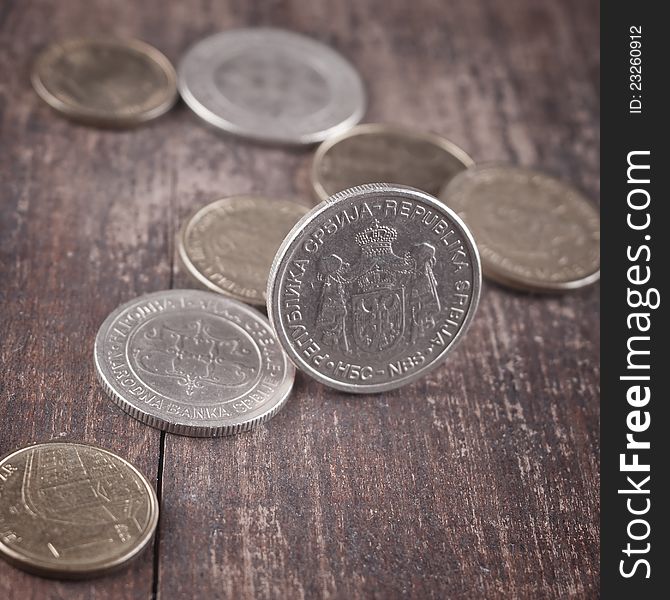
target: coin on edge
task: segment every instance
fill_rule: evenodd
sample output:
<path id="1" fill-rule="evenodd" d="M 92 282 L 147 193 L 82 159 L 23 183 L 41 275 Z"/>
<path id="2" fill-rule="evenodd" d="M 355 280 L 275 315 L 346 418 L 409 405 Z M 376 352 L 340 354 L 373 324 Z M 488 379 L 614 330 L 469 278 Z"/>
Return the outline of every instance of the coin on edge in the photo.
<path id="1" fill-rule="evenodd" d="M 67 442 L 47 442 L 19 449 L 0 459 L 0 555 L 19 568 L 43 576 L 67 579 L 75 579 L 101 575 L 120 567 L 136 557 L 149 544 L 157 526 L 159 507 L 157 497 L 150 483 L 133 465 L 109 451 L 86 444 Z"/>
<path id="2" fill-rule="evenodd" d="M 552 292 L 581 288 L 598 280 L 600 265 L 600 220 L 597 208 L 573 187 L 553 177 L 527 168 L 484 163 L 459 175 L 445 187 L 440 196 L 445 203 L 459 214 L 470 228 L 477 242 L 481 256 L 484 275 L 504 285 L 529 291 Z"/>
<path id="3" fill-rule="evenodd" d="M 128 127 L 156 118 L 169 110 L 177 100 L 176 73 L 168 59 L 156 49 L 141 41 L 101 37 L 71 39 L 52 44 L 41 53 L 34 66 L 32 74 L 32 83 L 39 96 L 52 107 L 69 118 L 93 125 L 111 127 Z"/>
<path id="4" fill-rule="evenodd" d="M 235 300 L 209 292 L 185 289 L 160 291 L 143 296 L 124 304 L 111 313 L 102 325 L 95 339 L 95 363 L 99 380 L 112 401 L 133 417 L 151 426 L 173 433 L 197 437 L 212 437 L 246 431 L 274 416 L 286 402 L 292 388 L 295 371 L 282 350 L 266 318 L 257 311 Z"/>
<path id="5" fill-rule="evenodd" d="M 254 305 L 265 305 L 268 276 L 273 259 L 282 241 L 295 224 L 310 208 L 297 203 L 248 195 L 223 198 L 198 209 L 186 222 L 180 233 L 177 244 L 180 259 L 190 275 L 209 289 Z"/>
<path id="6" fill-rule="evenodd" d="M 211 125 L 224 131 L 261 142 L 295 145 L 317 143 L 356 124 L 364 114 L 366 98 L 361 78 L 352 65 L 333 49 L 308 37 L 280 29 L 266 28 L 252 28 L 226 31 L 203 39 L 190 48 L 178 66 L 178 84 L 180 93 L 185 102 L 198 116 Z"/>
<path id="7" fill-rule="evenodd" d="M 364 124 L 357 126 L 342 134 L 328 139 L 317 149 L 312 163 L 311 180 L 313 188 L 318 198 L 323 201 L 333 194 L 358 185 L 383 181 L 413 187 L 435 196 L 450 179 L 460 172 L 474 164 L 466 152 L 450 141 L 435 134 L 421 132 L 407 127 L 389 124 Z"/>
<path id="8" fill-rule="evenodd" d="M 293 362 L 302 370 L 326 385 L 345 391 L 363 393 L 390 390 L 412 382 L 442 362 L 447 354 L 464 335 L 476 311 L 481 287 L 480 261 L 472 236 L 458 216 L 431 195 L 408 187 L 385 184 L 370 184 L 343 191 L 312 210 L 297 224 L 281 245 L 272 267 L 268 287 L 268 313 L 280 342 Z"/>

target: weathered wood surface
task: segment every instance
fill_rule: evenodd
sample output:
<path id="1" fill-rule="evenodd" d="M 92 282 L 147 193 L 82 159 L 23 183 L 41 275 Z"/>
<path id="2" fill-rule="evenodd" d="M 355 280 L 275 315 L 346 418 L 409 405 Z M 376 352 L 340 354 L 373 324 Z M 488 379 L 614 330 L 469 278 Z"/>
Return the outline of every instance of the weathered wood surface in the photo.
<path id="1" fill-rule="evenodd" d="M 174 234 L 191 209 L 225 194 L 249 191 L 309 198 L 308 171 L 311 152 L 265 148 L 215 135 L 181 105 L 153 124 L 128 132 L 99 131 L 65 122 L 38 100 L 28 83 L 31 60 L 46 43 L 65 36 L 107 32 L 138 37 L 156 45 L 175 61 L 193 41 L 216 30 L 245 25 L 273 25 L 297 30 L 332 44 L 360 68 L 371 95 L 367 121 L 395 121 L 442 133 L 463 146 L 477 160 L 506 160 L 544 168 L 573 181 L 595 199 L 598 195 L 598 3 L 593 0 L 537 3 L 532 0 L 381 0 L 341 2 L 125 1 L 119 2 L 4 0 L 0 6 L 0 454 L 31 442 L 58 438 L 93 441 L 130 459 L 159 485 L 163 502 L 158 541 L 135 564 L 117 574 L 89 582 L 65 583 L 29 576 L 0 561 L 0 599 L 223 598 L 590 598 L 599 595 L 599 433 L 598 429 L 599 287 L 561 297 L 536 297 L 485 284 L 479 313 L 467 338 L 443 367 L 416 384 L 395 392 L 363 397 L 335 393 L 299 374 L 292 399 L 280 415 L 257 431 L 228 439 L 198 440 L 162 434 L 129 418 L 105 398 L 93 375 L 92 345 L 99 323 L 117 304 L 147 291 L 192 284 L 174 267 Z"/>

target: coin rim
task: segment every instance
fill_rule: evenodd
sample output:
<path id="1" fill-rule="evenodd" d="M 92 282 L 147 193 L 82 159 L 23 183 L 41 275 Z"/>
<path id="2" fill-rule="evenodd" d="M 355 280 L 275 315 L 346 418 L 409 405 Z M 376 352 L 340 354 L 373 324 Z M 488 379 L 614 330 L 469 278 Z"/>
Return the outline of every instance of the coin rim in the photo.
<path id="1" fill-rule="evenodd" d="M 416 130 L 410 127 L 393 123 L 363 123 L 355 126 L 343 132 L 328 138 L 318 147 L 312 160 L 310 171 L 310 182 L 314 193 L 319 201 L 327 201 L 330 196 L 323 185 L 318 175 L 318 171 L 326 153 L 339 143 L 351 137 L 362 135 L 379 135 L 388 134 L 401 137 L 406 136 L 416 140 L 427 142 L 437 146 L 461 162 L 464 166 L 464 170 L 471 168 L 475 163 L 468 153 L 455 143 L 448 139 L 435 133 Z M 334 195 L 342 191 L 337 191 Z"/>
<path id="2" fill-rule="evenodd" d="M 188 48 L 180 60 L 177 67 L 177 86 L 179 94 L 185 103 L 197 117 L 216 130 L 258 143 L 291 147 L 307 146 L 319 143 L 331 136 L 350 129 L 362 119 L 367 109 L 368 101 L 366 90 L 361 74 L 353 64 L 336 49 L 315 38 L 282 28 L 274 27 L 247 28 L 243 27 L 220 31 L 197 41 Z M 284 35 L 290 35 L 323 47 L 339 59 L 352 73 L 358 79 L 360 94 L 360 102 L 350 116 L 329 128 L 306 134 L 290 137 L 282 135 L 266 135 L 250 130 L 216 114 L 199 101 L 192 93 L 186 80 L 183 66 L 188 55 L 200 44 L 212 38 L 232 33 L 245 32 L 258 32 L 259 30 L 271 32 L 278 32 Z"/>
<path id="3" fill-rule="evenodd" d="M 131 127 L 159 117 L 169 111 L 177 101 L 178 96 L 176 71 L 167 57 L 155 47 L 138 39 L 109 36 L 102 36 L 98 38 L 84 37 L 76 37 L 54 42 L 45 47 L 34 62 L 31 74 L 31 82 L 38 96 L 52 108 L 64 116 L 81 123 L 106 127 Z M 87 45 L 106 46 L 115 46 L 124 50 L 131 48 L 159 66 L 168 79 L 164 101 L 148 110 L 141 111 L 129 116 L 116 116 L 112 113 L 108 113 L 65 102 L 51 92 L 42 79 L 41 73 L 57 48 L 83 46 Z"/>
<path id="4" fill-rule="evenodd" d="M 227 297 L 258 307 L 266 307 L 265 297 L 259 300 L 231 292 L 222 288 L 212 281 L 197 268 L 189 256 L 186 247 L 186 239 L 187 231 L 200 214 L 218 204 L 240 199 L 251 199 L 265 201 L 272 204 L 279 203 L 295 205 L 309 211 L 310 207 L 299 202 L 283 198 L 273 199 L 260 195 L 246 194 L 239 194 L 220 198 L 196 209 L 189 215 L 179 230 L 177 238 L 177 249 L 178 255 L 187 273 L 196 281 L 212 291 Z M 261 294 L 266 293 L 267 283 L 264 290 L 260 290 Z"/>
<path id="5" fill-rule="evenodd" d="M 28 450 L 53 444 L 86 446 L 105 453 L 122 462 L 137 475 L 148 491 L 150 507 L 150 519 L 148 528 L 138 544 L 129 552 L 110 562 L 101 562 L 95 563 L 89 568 L 56 568 L 39 560 L 29 560 L 24 556 L 14 551 L 0 540 L 0 555 L 9 563 L 27 572 L 45 577 L 67 579 L 83 579 L 103 575 L 117 570 L 137 558 L 147 547 L 155 535 L 159 517 L 160 508 L 156 492 L 145 475 L 140 470 L 127 460 L 111 451 L 91 443 L 65 440 L 51 440 L 44 442 L 38 442 L 9 452 L 0 457 L 0 466 L 13 457 Z"/>
<path id="6" fill-rule="evenodd" d="M 275 257 L 268 280 L 267 301 L 268 318 L 285 353 L 297 368 L 314 379 L 329 387 L 342 391 L 361 394 L 376 393 L 393 390 L 414 382 L 442 364 L 448 355 L 460 342 L 469 328 L 477 311 L 482 288 L 481 264 L 478 249 L 470 230 L 456 213 L 439 200 L 422 190 L 397 184 L 379 183 L 371 183 L 346 189 L 333 195 L 309 211 L 294 227 L 284 240 Z M 335 204 L 345 201 L 356 196 L 375 193 L 399 193 L 407 197 L 421 196 L 421 201 L 432 206 L 436 210 L 445 212 L 454 223 L 461 228 L 464 240 L 469 242 L 472 252 L 473 287 L 471 304 L 461 327 L 451 342 L 435 359 L 411 374 L 393 381 L 382 382 L 375 384 L 351 384 L 333 379 L 321 373 L 303 361 L 288 340 L 280 315 L 275 314 L 279 291 L 278 278 L 282 263 L 287 253 L 306 228 Z"/>
<path id="7" fill-rule="evenodd" d="M 547 282 L 521 276 L 499 267 L 482 254 L 481 257 L 482 269 L 484 276 L 498 284 L 520 291 L 535 293 L 552 294 L 559 292 L 567 292 L 581 289 L 597 282 L 600 277 L 600 266 L 594 271 L 580 278 L 559 282 Z M 592 209 L 600 222 L 599 208 L 591 202 L 581 190 L 551 174 L 539 169 L 499 162 L 487 162 L 477 164 L 458 174 L 443 187 L 439 194 L 439 199 L 448 206 L 449 187 L 460 178 L 465 180 L 477 173 L 491 169 L 499 169 L 510 170 L 531 175 L 538 175 L 544 178 L 549 179 L 572 191 L 575 196 Z"/>
<path id="8" fill-rule="evenodd" d="M 235 299 L 208 291 L 186 288 L 178 288 L 158 291 L 138 296 L 118 306 L 108 314 L 98 330 L 94 344 L 94 361 L 97 378 L 109 399 L 132 417 L 145 424 L 160 430 L 179 435 L 190 437 L 220 437 L 250 430 L 274 417 L 284 406 L 291 394 L 295 379 L 295 369 L 293 363 L 289 360 L 280 343 L 279 349 L 283 357 L 286 370 L 284 381 L 287 390 L 282 390 L 275 403 L 265 412 L 253 418 L 230 424 L 218 425 L 195 425 L 180 421 L 180 417 L 171 422 L 162 417 L 145 412 L 127 400 L 111 384 L 103 372 L 104 356 L 104 337 L 110 326 L 119 315 L 138 302 L 164 296 L 167 292 L 177 294 L 192 293 L 209 296 L 217 301 L 231 303 L 253 318 L 261 320 L 273 333 L 274 330 L 262 313 L 250 306 Z"/>

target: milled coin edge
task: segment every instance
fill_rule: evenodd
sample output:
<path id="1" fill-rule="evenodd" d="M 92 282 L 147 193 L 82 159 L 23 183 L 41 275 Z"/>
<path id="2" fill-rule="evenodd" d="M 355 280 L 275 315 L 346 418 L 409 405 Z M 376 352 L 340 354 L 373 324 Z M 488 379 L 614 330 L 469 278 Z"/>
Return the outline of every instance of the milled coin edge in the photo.
<path id="1" fill-rule="evenodd" d="M 267 303 L 268 318 L 277 338 L 288 357 L 298 369 L 326 386 L 345 392 L 361 394 L 385 392 L 402 387 L 419 379 L 442 364 L 448 355 L 460 343 L 471 324 L 477 311 L 481 295 L 482 277 L 480 255 L 472 234 L 459 215 L 436 198 L 427 193 L 412 187 L 385 183 L 370 183 L 346 189 L 335 194 L 312 209 L 294 226 L 282 243 L 274 259 L 268 280 Z M 279 282 L 280 268 L 286 254 L 308 226 L 333 205 L 358 195 L 387 192 L 398 193 L 413 196 L 420 196 L 437 210 L 444 211 L 461 229 L 464 238 L 468 241 L 473 252 L 473 288 L 471 304 L 461 327 L 451 342 L 432 362 L 409 375 L 390 382 L 367 385 L 363 384 L 349 384 L 335 380 L 310 367 L 302 361 L 290 343 L 284 330 L 278 306 Z"/>
<path id="2" fill-rule="evenodd" d="M 52 444 L 73 445 L 86 446 L 105 453 L 119 460 L 131 469 L 140 479 L 148 491 L 151 511 L 149 525 L 142 541 L 135 546 L 132 551 L 111 562 L 94 563 L 90 568 L 84 569 L 57 569 L 38 560 L 29 560 L 14 552 L 0 540 L 0 556 L 10 564 L 26 572 L 43 577 L 74 580 L 92 578 L 117 571 L 137 558 L 147 547 L 155 535 L 159 517 L 160 507 L 156 492 L 146 476 L 134 465 L 124 458 L 107 449 L 92 443 L 57 439 L 44 442 L 37 442 L 12 451 L 0 457 L 0 466 L 12 457 L 25 451 Z"/>

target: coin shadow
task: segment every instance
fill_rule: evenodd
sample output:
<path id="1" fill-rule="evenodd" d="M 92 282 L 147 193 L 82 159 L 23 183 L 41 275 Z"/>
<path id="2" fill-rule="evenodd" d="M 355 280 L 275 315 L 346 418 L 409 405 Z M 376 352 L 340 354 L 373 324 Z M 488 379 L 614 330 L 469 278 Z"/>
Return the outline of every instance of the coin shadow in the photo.
<path id="1" fill-rule="evenodd" d="M 221 130 L 192 114 L 191 115 L 191 121 L 205 130 L 214 138 L 222 141 L 229 142 L 263 150 L 272 150 L 285 152 L 299 157 L 303 157 L 312 153 L 319 144 L 318 142 L 307 144 L 297 144 L 281 143 L 252 138 L 239 135 Z M 181 108 L 185 110 L 186 106 L 182 100 L 179 104 Z"/>
<path id="2" fill-rule="evenodd" d="M 520 285 L 518 286 L 511 283 L 501 282 L 487 277 L 485 286 L 495 290 L 519 297 L 554 299 L 558 299 L 567 296 L 586 296 L 599 287 L 599 279 L 587 285 L 578 288 L 561 290 L 546 290 L 525 288 Z"/>

